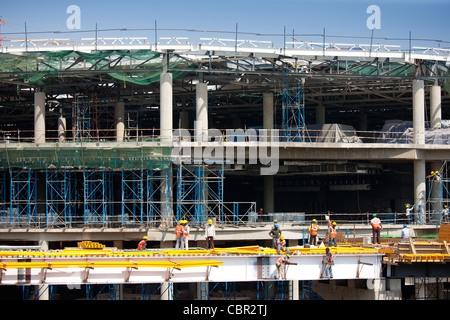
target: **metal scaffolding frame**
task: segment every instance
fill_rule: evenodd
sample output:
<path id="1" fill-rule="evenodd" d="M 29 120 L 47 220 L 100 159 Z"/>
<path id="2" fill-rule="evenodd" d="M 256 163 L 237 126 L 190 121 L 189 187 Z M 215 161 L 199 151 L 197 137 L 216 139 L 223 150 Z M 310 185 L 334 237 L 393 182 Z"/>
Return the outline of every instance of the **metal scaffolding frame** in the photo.
<path id="1" fill-rule="evenodd" d="M 83 189 L 84 197 L 83 195 L 84 212 L 83 217 L 85 226 L 97 226 L 106 227 L 110 225 L 113 212 L 112 191 L 113 193 L 112 178 L 112 170 L 101 169 L 83 169 Z"/>
<path id="2" fill-rule="evenodd" d="M 305 140 L 306 129 L 305 114 L 305 104 L 304 87 L 299 85 L 293 87 L 289 85 L 289 80 L 286 79 L 282 90 L 282 126 L 281 135 L 283 140 L 287 142 L 304 142 Z"/>
<path id="3" fill-rule="evenodd" d="M 146 169 L 146 215 L 143 222 L 148 224 L 154 226 L 159 222 L 163 224 L 170 224 L 172 221 L 172 190 L 171 167 L 161 170 L 156 170 Z"/>
<path id="4" fill-rule="evenodd" d="M 217 223 L 224 223 L 223 206 L 223 165 L 216 165 L 194 164 L 195 165 L 180 164 L 177 169 L 177 205 L 176 216 L 177 220 L 183 219 L 187 219 L 198 225 L 203 226 L 209 218 L 216 218 Z"/>
<path id="5" fill-rule="evenodd" d="M 137 224 L 141 224 L 144 220 L 144 199 L 143 197 L 144 193 L 143 186 L 143 170 L 126 170 L 122 169 L 121 175 L 122 179 L 121 187 L 121 218 L 122 226 L 129 226 Z"/>
<path id="6" fill-rule="evenodd" d="M 75 192 L 75 182 L 73 176 L 73 171 L 69 169 L 64 168 L 62 169 L 46 169 L 46 227 L 70 227 L 73 221 L 75 214 L 76 193 Z"/>
<path id="7" fill-rule="evenodd" d="M 36 176 L 36 171 L 29 169 L 10 169 L 10 225 L 16 227 L 29 227 L 38 225 L 37 208 L 37 199 Z"/>

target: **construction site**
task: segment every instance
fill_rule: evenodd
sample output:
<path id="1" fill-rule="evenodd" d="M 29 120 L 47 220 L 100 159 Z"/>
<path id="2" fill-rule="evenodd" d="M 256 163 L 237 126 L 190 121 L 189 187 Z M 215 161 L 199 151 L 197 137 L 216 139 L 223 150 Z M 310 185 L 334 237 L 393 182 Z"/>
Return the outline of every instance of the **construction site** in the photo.
<path id="1" fill-rule="evenodd" d="M 0 43 L 0 294 L 15 300 L 377 300 L 449 300 L 450 225 L 448 220 L 450 139 L 449 80 L 450 50 L 435 46 L 425 47 L 388 44 L 336 43 L 324 35 L 321 41 L 307 41 L 296 35 L 282 37 L 282 44 L 236 32 L 232 39 L 211 36 L 192 40 L 188 37 L 162 36 L 162 30 L 153 30 L 156 37 L 103 37 L 97 29 L 94 37 L 73 40 L 30 37 Z M 334 255 L 333 278 L 324 277 L 325 247 L 308 243 L 309 226 L 313 218 L 319 222 L 318 238 L 328 245 L 328 220 L 337 223 L 337 247 L 330 247 Z M 271 229 L 276 219 L 289 247 L 291 265 L 286 266 L 286 279 L 277 279 L 276 262 L 280 255 L 272 246 Z M 175 249 L 175 229 L 180 220 L 187 220 L 190 227 L 189 250 Z M 373 243 L 370 221 L 375 213 L 382 221 L 381 244 Z M 205 227 L 210 219 L 216 227 L 215 249 L 206 249 Z M 143 237 L 148 237 L 146 250 L 136 250 Z M 401 238 L 405 224 L 411 238 Z"/>

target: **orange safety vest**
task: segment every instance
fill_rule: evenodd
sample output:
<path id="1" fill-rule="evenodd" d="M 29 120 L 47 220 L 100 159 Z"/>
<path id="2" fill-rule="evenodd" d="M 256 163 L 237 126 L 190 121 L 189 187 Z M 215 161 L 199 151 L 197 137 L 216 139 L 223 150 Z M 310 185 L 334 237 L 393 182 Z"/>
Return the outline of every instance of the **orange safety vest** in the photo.
<path id="1" fill-rule="evenodd" d="M 277 261 L 277 263 L 282 263 L 286 260 L 285 259 L 284 257 L 280 257 Z"/>
<path id="2" fill-rule="evenodd" d="M 184 232 L 184 236 L 188 237 L 189 235 L 189 226 L 185 226 L 183 229 L 185 233 Z"/>
<path id="3" fill-rule="evenodd" d="M 330 263 L 334 260 L 332 260 L 332 256 L 331 251 L 328 255 L 327 253 L 327 262 Z"/>
<path id="4" fill-rule="evenodd" d="M 374 229 L 377 229 L 381 227 L 381 222 L 379 218 L 373 218 L 371 221 L 371 223 Z"/>
<path id="5" fill-rule="evenodd" d="M 183 226 L 179 225 L 177 225 L 176 228 L 176 237 L 180 237 L 178 236 L 182 235 L 183 231 Z"/>
<path id="6" fill-rule="evenodd" d="M 143 246 L 145 245 L 146 241 L 145 240 L 141 240 L 138 245 L 138 249 L 137 247 L 138 250 L 143 250 Z"/>
<path id="7" fill-rule="evenodd" d="M 317 224 L 312 224 L 310 228 L 311 235 L 317 235 L 318 228 L 319 228 Z"/>
<path id="8" fill-rule="evenodd" d="M 337 233 L 335 228 L 332 227 L 330 231 L 330 237 L 332 238 L 336 238 L 336 233 Z"/>

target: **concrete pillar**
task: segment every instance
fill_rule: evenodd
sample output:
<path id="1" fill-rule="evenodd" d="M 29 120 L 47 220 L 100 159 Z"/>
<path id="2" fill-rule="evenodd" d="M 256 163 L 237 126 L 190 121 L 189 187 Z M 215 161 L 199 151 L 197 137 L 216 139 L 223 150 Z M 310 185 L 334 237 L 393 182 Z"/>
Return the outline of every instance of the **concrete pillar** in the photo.
<path id="1" fill-rule="evenodd" d="M 45 130 L 45 92 L 35 92 L 34 97 L 34 139 L 35 143 L 45 143 L 45 137 L 46 139 Z"/>
<path id="2" fill-rule="evenodd" d="M 208 137 L 208 91 L 206 83 L 197 83 L 196 86 L 196 112 L 195 133 L 196 141 L 207 141 Z"/>
<path id="3" fill-rule="evenodd" d="M 299 280 L 293 280 L 291 281 L 292 285 L 293 286 L 289 286 L 289 300 L 299 300 Z"/>
<path id="4" fill-rule="evenodd" d="M 274 116 L 273 104 L 274 106 L 273 97 L 273 93 L 264 93 L 263 96 L 263 128 L 266 129 L 273 129 L 274 127 L 273 120 Z"/>
<path id="5" fill-rule="evenodd" d="M 58 141 L 61 142 L 65 141 L 66 131 L 67 127 L 66 126 L 66 118 L 65 118 L 61 115 L 58 119 Z"/>
<path id="6" fill-rule="evenodd" d="M 263 209 L 265 213 L 273 213 L 275 209 L 274 208 L 274 176 L 272 175 L 265 175 L 264 178 L 264 204 Z"/>
<path id="7" fill-rule="evenodd" d="M 167 72 L 163 72 L 160 77 L 160 130 L 161 142 L 164 144 L 172 144 L 173 128 L 173 87 L 172 89 L 173 78 L 172 74 Z"/>
<path id="8" fill-rule="evenodd" d="M 118 142 L 122 142 L 124 138 L 125 128 L 125 109 L 123 100 L 116 103 L 116 141 Z"/>
<path id="9" fill-rule="evenodd" d="M 413 80 L 413 120 L 414 140 L 414 144 L 425 144 L 425 105 L 424 84 L 424 80 Z"/>
<path id="10" fill-rule="evenodd" d="M 421 224 L 425 223 L 425 213 L 426 187 L 426 183 L 425 160 L 414 160 L 414 203 L 416 206 L 415 223 Z"/>
<path id="11" fill-rule="evenodd" d="M 430 98 L 430 127 L 434 129 L 440 129 L 441 127 L 442 112 L 441 107 L 441 87 L 438 85 L 434 85 L 431 87 Z"/>
<path id="12" fill-rule="evenodd" d="M 165 282 L 161 284 L 160 292 L 161 294 L 160 300 L 173 300 L 173 283 L 169 282 Z M 161 241 L 160 244 L 160 248 L 172 248 L 172 242 L 167 242 Z"/>
<path id="13" fill-rule="evenodd" d="M 432 199 L 431 204 L 432 216 L 433 220 L 438 220 L 439 218 L 439 214 L 442 212 L 443 206 L 440 189 L 440 185 L 442 182 L 435 179 L 434 178 L 431 182 L 431 197 Z M 431 171 L 440 171 L 441 167 L 441 162 L 438 161 L 434 161 L 430 163 Z"/>
<path id="14" fill-rule="evenodd" d="M 50 297 L 49 292 L 49 285 L 47 284 L 43 284 L 38 286 L 39 298 L 39 300 L 49 300 Z M 44 240 L 40 240 L 39 243 L 40 246 L 42 251 L 47 251 L 49 250 L 48 241 Z"/>
<path id="15" fill-rule="evenodd" d="M 325 108 L 322 102 L 323 101 L 319 101 L 318 105 L 316 107 L 316 124 L 324 124 L 326 123 L 325 114 Z"/>

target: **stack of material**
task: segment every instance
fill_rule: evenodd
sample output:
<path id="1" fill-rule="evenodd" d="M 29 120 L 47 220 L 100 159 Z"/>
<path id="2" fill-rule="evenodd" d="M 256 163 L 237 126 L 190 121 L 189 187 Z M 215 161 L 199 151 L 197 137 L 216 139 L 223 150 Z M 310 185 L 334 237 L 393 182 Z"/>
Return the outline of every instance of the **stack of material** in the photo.
<path id="1" fill-rule="evenodd" d="M 425 262 L 435 262 L 442 263 L 450 261 L 450 256 L 449 247 L 446 241 L 433 241 L 419 240 L 415 241 L 409 238 L 409 241 L 401 242 L 398 243 L 394 246 L 392 251 L 385 256 L 384 261 L 387 263 L 395 264 L 400 263 Z"/>
<path id="2" fill-rule="evenodd" d="M 101 249 L 105 248 L 105 245 L 101 244 L 102 243 L 87 241 L 77 242 L 78 247 L 84 249 Z"/>
<path id="3" fill-rule="evenodd" d="M 450 223 L 445 223 L 441 224 L 438 235 L 438 239 L 441 241 L 443 241 L 450 242 Z"/>

